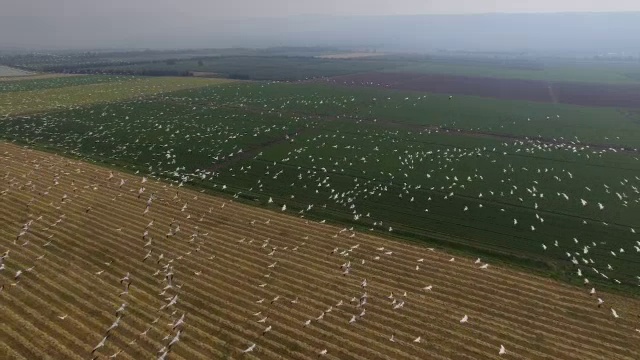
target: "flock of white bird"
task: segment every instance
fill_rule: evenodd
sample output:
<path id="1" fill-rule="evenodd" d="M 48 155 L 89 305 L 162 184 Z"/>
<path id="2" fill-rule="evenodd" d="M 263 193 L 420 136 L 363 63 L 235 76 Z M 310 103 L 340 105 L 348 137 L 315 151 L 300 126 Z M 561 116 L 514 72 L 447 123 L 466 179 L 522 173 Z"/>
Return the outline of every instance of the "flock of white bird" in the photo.
<path id="1" fill-rule="evenodd" d="M 165 258 L 161 252 L 154 261 L 159 267 L 153 276 L 161 276 L 166 285 L 162 289 L 160 294 L 167 302 L 157 310 L 168 312 L 168 316 L 175 318 L 173 322 L 168 324 L 173 332 L 163 338 L 168 341 L 165 346 L 158 350 L 158 360 L 166 360 L 173 346 L 178 344 L 186 322 L 184 311 L 178 318 L 176 309 L 179 298 L 179 291 L 182 285 L 175 283 L 173 268 L 183 256 L 171 259 Z M 102 338 L 91 351 L 94 360 L 100 356 L 95 354 L 107 345 L 112 332 L 119 327 L 122 319 L 127 313 L 127 297 L 134 278 L 131 272 L 127 272 L 119 281 L 124 290 L 118 295 L 125 300 L 115 311 L 115 320 L 105 330 Z M 359 283 L 363 293 L 359 298 L 353 297 L 349 304 L 345 304 L 342 300 L 324 310 L 315 318 L 306 320 L 301 326 L 306 327 L 311 325 L 312 321 L 320 321 L 335 308 L 343 306 L 354 306 L 359 311 L 359 315 L 352 315 L 347 324 L 352 324 L 365 316 L 368 297 L 367 288 L 369 284 L 368 279 L 364 279 Z M 21 227 L 13 243 L 18 246 L 24 247 L 29 245 L 29 239 L 19 244 L 20 239 L 28 238 L 33 226 L 39 223 L 43 217 L 41 216 L 35 220 L 30 220 Z M 151 249 L 142 260 L 144 262 L 151 258 L 153 251 L 153 240 L 149 234 L 149 229 L 155 226 L 155 222 L 152 218 L 145 227 L 141 237 L 144 243 L 142 247 Z M 387 297 L 393 310 L 399 310 L 404 306 L 407 295 L 406 291 L 400 295 L 391 294 Z M 128 183 L 122 178 L 117 178 L 112 170 L 104 180 L 113 186 L 122 189 Z M 353 251 L 359 248 L 359 243 L 346 249 L 336 248 L 331 252 L 331 256 L 339 256 L 348 258 Z M 153 216 L 152 208 L 156 195 L 152 193 L 148 195 L 145 207 L 142 213 L 146 216 Z M 169 238 L 180 232 L 180 220 L 174 219 L 169 225 L 169 229 L 165 236 Z M 74 200 L 65 193 L 57 204 L 51 203 L 57 210 L 63 211 L 66 205 Z M 271 248 L 267 256 L 272 256 L 278 251 L 283 251 L 276 246 L 270 244 L 268 239 L 262 244 L 262 248 Z M 340 268 L 343 276 L 349 275 L 352 267 L 351 261 L 347 260 Z M 140 186 L 137 192 L 139 199 L 145 192 L 144 184 L 149 180 L 144 175 L 140 181 Z M 19 286 L 23 270 L 17 270 L 11 286 Z M 355 237 L 354 228 L 344 228 L 335 235 L 350 233 L 349 238 Z M 267 324 L 269 316 L 261 317 L 263 312 L 259 311 L 252 315 L 261 318 L 256 322 Z M 282 296 L 276 296 L 270 300 L 263 298 L 258 299 L 256 303 L 261 304 L 268 300 L 272 304 L 280 300 Z M 57 226 L 65 220 L 66 216 L 62 214 L 58 220 L 43 229 Z M 135 343 L 140 338 L 146 336 L 151 327 L 144 330 L 137 338 L 130 341 L 130 345 Z M 247 353 L 255 351 L 257 347 L 256 343 L 252 343 L 241 353 Z M 3 179 L 14 185 L 15 178 L 10 178 L 12 172 L 7 172 Z M 186 219 L 192 218 L 188 213 L 188 201 L 182 206 L 181 211 L 187 213 Z M 266 325 L 262 333 L 263 337 L 273 329 L 272 325 Z M 377 249 L 384 255 L 390 256 L 394 252 L 386 250 L 382 247 Z M 508 352 L 503 345 L 499 345 L 498 354 L 503 355 Z M 43 192 L 39 192 L 40 196 L 46 197 L 53 186 L 50 186 Z M 192 241 L 202 234 L 197 229 L 190 237 Z M 267 270 L 271 270 L 278 266 L 278 260 L 267 266 Z M 58 175 L 53 180 L 54 186 L 58 186 L 62 180 Z M 113 359 L 124 351 L 121 349 L 107 357 Z M 328 355 L 328 349 L 322 349 L 318 351 L 318 356 Z M 35 183 L 28 181 L 25 185 L 30 186 L 33 191 L 37 188 Z M 6 251 L 0 258 L 1 262 L 9 256 L 10 251 Z M 465 314 L 459 323 L 464 324 L 470 319 Z M 96 183 L 84 187 L 98 189 L 100 185 Z M 422 341 L 421 335 L 411 341 L 418 344 Z M 395 334 L 390 334 L 389 342 L 396 342 Z M 430 285 L 423 288 L 422 291 L 431 291 L 434 287 Z M 292 304 L 298 304 L 299 298 L 288 300 Z M 69 314 L 58 316 L 59 320 L 65 320 Z M 161 319 L 159 315 L 150 325 L 157 323 Z M 304 243 L 291 249 L 296 252 L 299 247 L 306 245 Z M 95 276 L 100 276 L 105 270 L 96 271 Z M 35 265 L 23 271 L 31 273 Z M 87 207 L 84 214 L 88 214 L 93 208 Z M 479 269 L 486 269 L 489 264 L 483 264 Z M 108 267 L 112 264 L 112 260 L 103 264 Z M 245 243 L 246 238 L 242 238 L 238 243 Z M 265 287 L 268 283 L 262 283 L 258 287 Z M 282 205 L 282 211 L 286 211 L 286 205 Z M 36 260 L 40 260 L 45 257 L 45 253 Z M 418 259 L 417 263 L 422 263 L 425 259 Z M 180 194 L 176 193 L 174 199 L 178 199 Z M 372 260 L 380 260 L 379 255 Z M 361 260 L 361 265 L 365 265 L 365 260 Z M 42 245 L 49 246 L 51 241 Z M 123 231 L 120 227 L 115 231 Z M 420 269 L 418 264 L 415 269 Z M 200 275 L 196 270 L 195 275 Z M 266 276 L 271 276 L 270 271 Z M 74 192 L 78 189 L 74 186 Z M 253 240 L 246 242 L 250 244 Z"/>
<path id="2" fill-rule="evenodd" d="M 141 234 L 146 255 L 142 261 L 155 261 L 158 266 L 157 274 L 166 284 L 160 293 L 166 303 L 159 309 L 175 319 L 158 359 L 165 359 L 179 342 L 187 317 L 176 310 L 180 286 L 173 277 L 175 260 L 154 252 L 149 230 L 156 226 L 153 220 L 155 195 L 146 190 L 147 177 L 172 177 L 179 188 L 187 184 L 203 183 L 238 197 L 244 193 L 260 195 L 282 212 L 295 212 L 304 217 L 322 217 L 326 209 L 340 211 L 365 228 L 393 234 L 406 227 L 402 219 L 416 216 L 428 223 L 439 216 L 454 223 L 483 222 L 502 228 L 503 236 L 518 235 L 523 243 L 513 247 L 543 257 L 562 258 L 582 281 L 597 307 L 607 306 L 592 279 L 614 286 L 640 286 L 640 270 L 632 265 L 640 259 L 640 240 L 637 236 L 640 177 L 629 169 L 597 174 L 591 168 L 613 160 L 637 168 L 638 158 L 631 154 L 619 154 L 618 148 L 595 149 L 574 140 L 549 142 L 530 140 L 494 141 L 475 146 L 437 144 L 452 135 L 436 127 L 417 132 L 370 126 L 354 114 L 345 113 L 336 117 L 347 119 L 345 126 L 333 128 L 318 122 L 315 116 L 293 115 L 299 108 L 348 110 L 355 97 L 291 96 L 267 103 L 259 98 L 241 97 L 218 105 L 213 98 L 172 99 L 182 104 L 144 100 L 76 111 L 75 116 L 63 121 L 60 114 L 24 117 L 2 129 L 11 134 L 28 133 L 31 141 L 51 143 L 75 155 L 106 157 L 115 162 L 144 162 L 145 174 L 134 186 L 112 172 L 103 178 L 112 186 L 129 189 L 147 203 L 141 211 L 150 220 Z M 362 295 L 351 300 L 360 313 L 345 320 L 350 324 L 358 322 L 366 314 L 368 279 L 361 279 Z M 127 302 L 115 311 L 115 319 L 93 351 L 103 348 L 127 311 Z M 13 245 L 27 246 L 34 221 L 29 219 L 18 231 Z M 340 269 L 342 276 L 351 276 L 353 265 L 348 257 L 353 248 L 333 250 L 332 256 L 343 256 L 347 259 Z M 136 280 L 133 271 L 122 276 L 120 296 L 125 299 Z M 405 296 L 391 293 L 388 298 L 392 309 L 400 311 L 406 304 Z M 300 326 L 309 326 L 344 304 L 340 301 Z M 265 325 L 262 335 L 266 336 L 273 328 L 267 317 L 257 312 L 258 322 Z M 179 219 L 170 224 L 165 237 L 170 238 L 181 232 Z M 12 284 L 17 285 L 34 267 L 15 271 Z M 274 142 L 284 145 L 274 150 L 254 146 Z M 279 249 L 266 241 L 263 245 L 272 257 Z M 496 344 L 496 352 L 501 355 L 509 353 L 502 344 Z M 357 231 L 345 228 L 341 233 L 354 238 Z M 282 301 L 278 296 L 272 299 L 259 298 L 258 303 Z M 428 101 L 427 96 L 405 99 L 409 102 Z M 259 349 L 255 342 L 242 351 L 248 353 Z M 0 270 L 4 270 L 8 250 L 0 259 Z M 188 201 L 180 208 L 190 220 Z M 71 200 L 67 194 L 60 199 L 60 208 Z M 556 236 L 552 234 L 565 228 L 578 230 L 572 234 L 562 231 Z M 380 248 L 381 253 L 376 260 L 393 252 Z M 625 317 L 610 307 L 611 317 Z M 477 260 L 479 269 L 487 269 L 490 265 Z M 469 315 L 463 314 L 460 324 L 470 322 Z M 328 355 L 328 349 L 318 349 L 318 356 Z M 190 237 L 194 240 L 202 235 L 196 230 Z M 389 342 L 397 342 L 395 334 L 390 334 Z M 65 221 L 62 215 L 51 227 Z M 255 112 L 242 112 L 246 106 Z M 78 127 L 69 131 L 69 123 Z M 276 260 L 268 268 L 279 266 Z M 412 342 L 421 343 L 421 335 Z M 431 285 L 421 291 L 432 291 Z M 603 234 L 612 236 L 593 239 Z"/>
<path id="3" fill-rule="evenodd" d="M 368 127 L 349 106 L 365 102 L 355 96 L 291 95 L 280 97 L 247 96 L 240 92 L 228 94 L 213 91 L 205 97 L 175 98 L 171 101 L 139 100 L 97 108 L 79 109 L 62 119 L 58 114 L 43 115 L 35 121 L 30 117 L 24 117 L 3 129 L 10 134 L 38 134 L 29 140 L 50 143 L 77 155 L 105 157 L 127 163 L 145 162 L 146 173 L 175 179 L 181 183 L 204 183 L 208 186 L 235 193 L 271 194 L 286 205 L 304 214 L 328 208 L 348 214 L 365 226 L 391 231 L 402 225 L 403 209 L 425 212 L 419 222 L 432 226 L 431 219 L 437 215 L 449 217 L 449 226 L 471 220 L 501 227 L 511 223 L 514 229 L 501 232 L 510 236 L 515 229 L 528 252 L 532 253 L 533 236 L 543 239 L 537 246 L 547 253 L 553 243 L 555 258 L 565 253 L 567 261 L 590 268 L 599 276 L 614 283 L 637 284 L 638 276 L 627 271 L 640 249 L 640 242 L 634 237 L 638 208 L 640 179 L 631 171 L 612 172 L 619 178 L 613 178 L 604 173 L 595 176 L 590 168 L 626 157 L 637 162 L 637 156 L 616 154 L 619 148 L 593 149 L 577 140 L 554 139 L 553 143 L 531 140 L 492 142 L 476 147 L 432 145 L 430 141 L 441 142 L 446 131 L 433 126 L 420 132 Z M 301 109 L 338 112 L 337 119 L 352 119 L 356 125 L 335 126 L 317 123 L 317 116 L 302 115 Z M 580 221 L 584 227 L 571 236 L 549 235 L 566 226 L 556 218 L 544 223 L 557 214 L 571 216 L 567 222 Z M 280 139 L 288 141 L 288 152 L 264 150 L 245 151 Z M 428 95 L 403 98 L 409 108 L 429 101 Z M 369 112 L 386 102 L 396 104 L 391 97 L 371 100 Z M 311 131 L 312 135 L 289 136 L 298 130 Z M 460 214 L 446 208 L 460 205 Z M 570 160 L 565 168 L 558 159 Z M 602 238 L 613 233 L 615 241 Z M 67 131 L 69 121 L 77 128 Z M 593 230 L 598 222 L 605 229 Z M 602 260 L 606 252 L 613 260 Z M 513 121 L 529 122 L 531 118 Z M 621 234 L 625 226 L 629 234 Z M 525 230 L 541 235 L 526 234 Z"/>

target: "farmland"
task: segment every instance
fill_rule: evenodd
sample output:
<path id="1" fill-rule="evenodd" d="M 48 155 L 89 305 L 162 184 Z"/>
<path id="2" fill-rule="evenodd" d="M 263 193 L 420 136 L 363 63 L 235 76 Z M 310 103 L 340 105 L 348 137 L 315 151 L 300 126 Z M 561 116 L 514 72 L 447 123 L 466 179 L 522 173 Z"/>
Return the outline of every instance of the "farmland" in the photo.
<path id="1" fill-rule="evenodd" d="M 486 99 L 396 92 L 382 89 L 354 89 L 305 84 L 246 83 L 222 85 L 163 94 L 154 97 L 86 107 L 35 116 L 15 116 L 0 123 L 0 129 L 5 137 L 79 157 L 171 179 L 270 208 L 269 198 L 312 219 L 349 224 L 374 233 L 455 248 L 466 253 L 480 253 L 494 259 L 534 269 L 568 282 L 582 282 L 575 267 L 599 270 L 592 282 L 625 292 L 637 292 L 637 251 L 639 164 L 636 146 L 640 141 L 640 130 L 629 115 L 614 109 L 591 108 Z M 589 256 L 575 257 L 577 250 Z"/>
<path id="2" fill-rule="evenodd" d="M 468 93 L 459 94 L 442 84 L 425 88 L 423 80 L 433 75 L 380 72 L 377 81 L 390 86 L 371 85 L 371 71 L 387 70 L 389 58 L 383 56 L 367 59 L 265 59 L 262 67 L 252 67 L 256 60 L 233 56 L 199 66 L 195 58 L 153 65 L 215 70 L 224 63 L 226 76 L 254 71 L 249 77 L 300 79 L 309 76 L 343 75 L 326 79 L 291 83 L 184 77 L 145 77 L 118 75 L 84 75 L 0 82 L 0 232 L 3 239 L 0 303 L 6 314 L 0 358 L 86 358 L 90 357 L 197 359 L 238 358 L 315 359 L 325 350 L 327 359 L 398 359 L 497 358 L 504 345 L 503 358 L 636 359 L 640 356 L 640 292 L 640 111 L 629 103 L 596 103 L 583 85 L 570 89 L 565 81 L 554 83 L 554 102 L 547 83 L 535 92 L 516 92 L 509 84 L 537 84 L 529 80 L 496 80 L 491 95 L 478 77 L 465 78 Z M 575 105 L 562 103 L 578 90 L 584 95 Z"/>
<path id="3" fill-rule="evenodd" d="M 239 358 L 252 343 L 256 346 L 244 358 L 313 359 L 324 349 L 327 359 L 497 358 L 501 345 L 505 350 L 504 358 L 635 359 L 640 355 L 636 317 L 640 302 L 600 292 L 606 306 L 595 307 L 594 297 L 576 288 L 482 261 L 451 255 L 441 250 L 381 238 L 364 231 L 354 231 L 291 216 L 280 210 L 267 211 L 150 178 L 124 173 L 4 143 L 0 145 L 0 166 L 3 174 L 0 229 L 3 239 L 19 238 L 5 242 L 2 301 L 3 317 L 1 357 L 85 359 L 106 334 L 110 334 L 94 354 L 129 359 L 152 358 L 167 351 L 171 359 Z M 167 343 L 178 336 L 180 340 L 167 350 Z M 614 319 L 609 308 L 614 308 L 619 317 Z"/>
<path id="4" fill-rule="evenodd" d="M 526 67 L 528 66 L 517 67 L 497 61 L 493 63 L 484 64 L 476 62 L 460 62 L 450 61 L 413 63 L 390 70 L 389 72 L 435 74 L 448 75 L 455 74 L 459 76 L 478 77 L 490 77 L 502 79 L 515 79 L 541 81 L 579 82 L 609 84 L 638 84 L 640 69 L 636 64 L 604 64 L 596 62 L 574 62 L 563 60 L 552 60 L 541 66 Z"/>
<path id="5" fill-rule="evenodd" d="M 404 90 L 461 95 L 479 96 L 506 99 L 561 103 L 588 106 L 630 107 L 634 107 L 640 104 L 640 85 L 567 82 L 550 82 L 546 81 L 483 77 L 467 77 L 455 75 L 429 75 L 401 72 L 403 73 L 361 73 L 335 77 L 324 81 L 335 84 L 351 86 L 370 86 Z"/>
<path id="6" fill-rule="evenodd" d="M 228 77 L 240 79 L 292 81 L 375 72 L 391 73 L 396 75 L 411 74 L 418 76 L 455 75 L 460 77 L 523 80 L 540 82 L 583 83 L 615 85 L 640 85 L 640 67 L 637 61 L 609 59 L 568 58 L 553 56 L 541 56 L 522 54 L 493 54 L 473 53 L 465 55 L 444 53 L 427 55 L 413 54 L 388 54 L 373 52 L 353 52 L 329 48 L 282 48 L 259 49 L 216 49 L 160 51 L 66 54 L 34 54 L 0 57 L 2 63 L 36 71 L 48 71 L 69 73 L 165 76 L 181 76 L 197 73 L 214 73 L 221 77 Z"/>
<path id="7" fill-rule="evenodd" d="M 131 77 L 117 76 L 82 76 L 59 74 L 48 74 L 44 75 L 41 75 L 37 78 L 33 78 L 36 76 L 23 77 L 19 80 L 5 81 L 7 80 L 0 81 L 0 93 L 36 90 L 41 90 L 73 86 L 95 84 L 111 82 L 120 82 L 133 79 Z"/>
<path id="8" fill-rule="evenodd" d="M 243 56 L 224 56 L 207 58 L 160 62 L 149 64 L 115 65 L 99 68 L 99 71 L 118 74 L 127 73 L 135 74 L 154 73 L 164 73 L 214 72 L 226 77 L 249 80 L 269 80 L 294 81 L 350 74 L 365 71 L 378 71 L 388 69 L 393 69 L 404 63 L 393 60 L 385 60 L 378 57 L 358 58 L 334 58 L 257 56 L 249 57 Z M 86 68 L 84 72 L 92 72 L 91 68 Z"/>
<path id="9" fill-rule="evenodd" d="M 54 79 L 36 80 L 35 90 L 0 92 L 0 114 L 26 114 L 52 110 L 63 109 L 75 106 L 114 101 L 153 95 L 183 89 L 202 87 L 228 81 L 220 79 L 172 78 L 153 78 L 115 77 L 111 80 L 100 81 L 100 78 L 91 77 L 87 78 L 82 77 L 74 78 Z M 8 87 L 10 89 L 21 90 L 12 85 L 0 86 L 0 88 Z M 60 87 L 56 86 L 60 81 L 64 82 Z M 90 83 L 95 79 L 97 83 Z M 31 85 L 25 84 L 27 88 Z M 38 87 L 43 84 L 43 88 Z"/>

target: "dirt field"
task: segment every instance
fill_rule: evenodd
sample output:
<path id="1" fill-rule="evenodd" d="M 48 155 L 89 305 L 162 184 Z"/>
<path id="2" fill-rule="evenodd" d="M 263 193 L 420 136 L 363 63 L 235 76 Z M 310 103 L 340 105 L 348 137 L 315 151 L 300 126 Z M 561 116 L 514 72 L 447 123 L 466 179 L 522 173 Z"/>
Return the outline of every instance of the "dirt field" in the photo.
<path id="1" fill-rule="evenodd" d="M 401 73 L 361 73 L 357 74 L 335 77 L 325 80 L 338 85 L 381 87 L 394 89 L 440 93 L 455 95 L 465 95 L 489 97 L 503 99 L 561 103 L 588 106 L 626 107 L 640 107 L 640 86 L 634 85 L 599 84 L 583 83 L 553 82 L 530 80 L 507 79 L 484 77 L 473 77 L 433 74 Z"/>
<path id="2" fill-rule="evenodd" d="M 1 359 L 88 359 L 93 348 L 109 333 L 104 345 L 94 352 L 102 359 L 117 353 L 117 359 L 152 359 L 168 353 L 167 359 L 259 358 L 264 359 L 317 359 L 320 351 L 327 349 L 326 359 L 640 359 L 640 301 L 602 293 L 590 296 L 587 291 L 491 264 L 484 269 L 472 259 L 452 256 L 442 252 L 301 219 L 280 211 L 267 211 L 152 180 L 142 183 L 142 176 L 127 175 L 77 161 L 0 142 L 0 253 L 8 252 L 0 272 L 2 320 L 0 350 Z M 254 351 L 243 355 L 240 351 L 255 343 Z M 350 273 L 343 276 L 342 264 L 350 263 Z M 144 212 L 151 194 L 155 194 L 148 211 Z M 606 302 L 598 309 L 597 296 Z M 499 357 L 500 344 L 507 352 Z M 620 317 L 612 317 L 611 306 Z M 357 305 L 366 296 L 367 304 Z M 468 323 L 459 322 L 467 314 Z"/>

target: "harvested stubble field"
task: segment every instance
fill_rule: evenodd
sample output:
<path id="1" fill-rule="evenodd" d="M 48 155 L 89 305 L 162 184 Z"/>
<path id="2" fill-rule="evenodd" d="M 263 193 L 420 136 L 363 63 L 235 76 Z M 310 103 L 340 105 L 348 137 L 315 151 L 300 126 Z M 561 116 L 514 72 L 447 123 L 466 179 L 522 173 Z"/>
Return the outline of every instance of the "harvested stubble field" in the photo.
<path id="1" fill-rule="evenodd" d="M 497 358 L 501 344 L 507 350 L 502 359 L 636 359 L 640 357 L 639 300 L 606 294 L 589 295 L 584 290 L 497 266 L 481 267 L 484 263 L 411 244 L 398 242 L 290 216 L 283 212 L 266 211 L 158 181 L 121 173 L 85 163 L 4 143 L 0 144 L 1 194 L 0 199 L 0 227 L 5 267 L 0 276 L 4 286 L 0 296 L 2 312 L 0 359 L 90 359 L 92 349 L 109 333 L 103 347 L 96 349 L 97 358 L 142 359 L 164 356 L 173 359 L 255 358 L 270 359 L 314 359 L 326 348 L 326 359 L 464 359 Z M 594 305 L 596 295 L 605 301 L 601 309 Z M 250 344 L 257 344 L 251 353 L 241 354 Z M 349 263 L 349 274 L 343 276 L 344 264 Z M 612 306 L 620 317 L 612 317 Z M 466 324 L 459 320 L 468 315 Z"/>
<path id="2" fill-rule="evenodd" d="M 187 89 L 199 88 L 227 83 L 233 80 L 217 79 L 168 77 L 158 78 L 125 77 L 121 76 L 113 77 L 95 77 L 83 77 L 59 79 L 36 80 L 35 83 L 19 88 L 4 85 L 0 87 L 0 113 L 6 116 L 21 114 L 29 114 L 60 110 L 100 103 L 115 102 L 134 98 L 138 99 L 163 93 Z M 4 92 L 4 87 L 10 91 Z"/>

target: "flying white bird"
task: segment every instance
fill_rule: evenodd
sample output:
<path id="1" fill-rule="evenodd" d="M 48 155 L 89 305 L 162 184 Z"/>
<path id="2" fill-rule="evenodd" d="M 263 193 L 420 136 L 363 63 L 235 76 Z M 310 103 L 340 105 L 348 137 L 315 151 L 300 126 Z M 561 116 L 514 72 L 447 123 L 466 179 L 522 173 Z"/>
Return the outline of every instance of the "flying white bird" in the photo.
<path id="1" fill-rule="evenodd" d="M 271 325 L 266 328 L 265 329 L 262 334 L 264 335 L 268 332 L 271 331 L 272 327 Z"/>
<path id="2" fill-rule="evenodd" d="M 252 343 L 249 347 L 242 351 L 242 353 L 247 353 L 253 351 L 255 349 L 256 345 L 255 343 Z"/>
<path id="3" fill-rule="evenodd" d="M 503 355 L 506 354 L 506 350 L 504 346 L 502 345 L 500 345 L 499 354 L 499 355 Z"/>
<path id="4" fill-rule="evenodd" d="M 104 346 L 107 340 L 110 335 L 108 334 L 96 345 L 97 346 L 93 348 L 92 353 L 92 355 L 95 351 Z"/>

